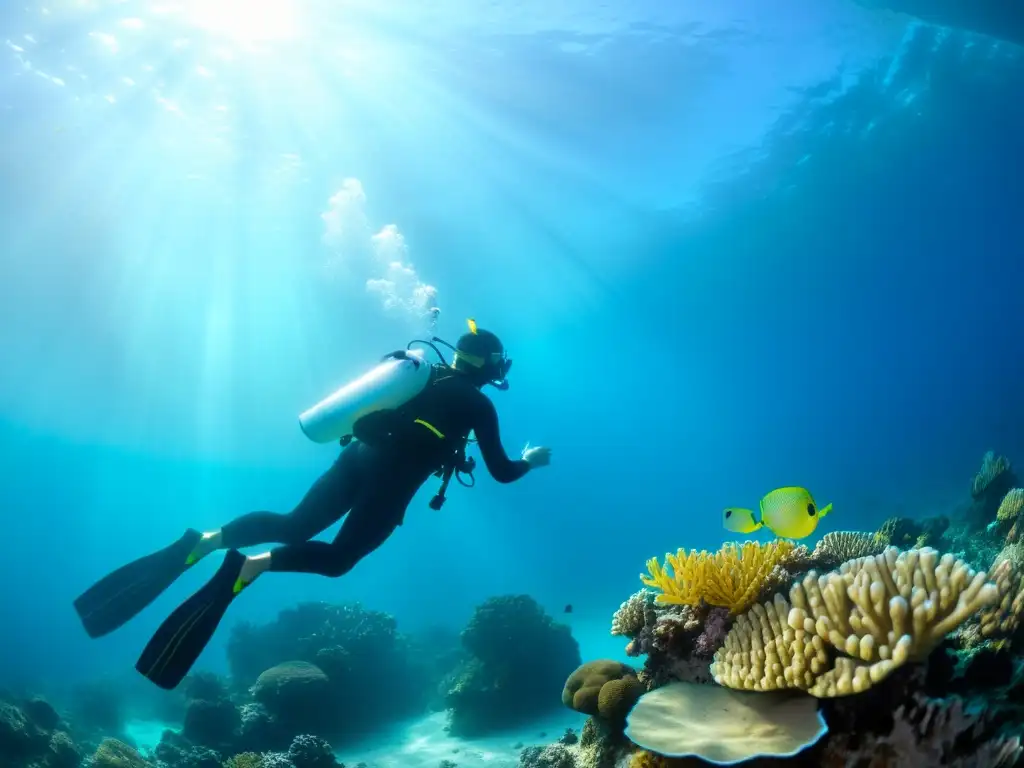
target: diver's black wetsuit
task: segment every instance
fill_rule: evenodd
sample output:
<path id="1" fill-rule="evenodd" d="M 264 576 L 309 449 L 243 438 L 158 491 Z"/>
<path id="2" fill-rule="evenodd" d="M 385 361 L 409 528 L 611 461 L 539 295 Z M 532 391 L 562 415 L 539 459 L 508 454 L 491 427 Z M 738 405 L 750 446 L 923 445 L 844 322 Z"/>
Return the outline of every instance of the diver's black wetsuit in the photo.
<path id="1" fill-rule="evenodd" d="M 462 447 L 470 432 L 474 432 L 485 464 L 493 477 L 502 484 L 515 481 L 527 473 L 529 466 L 524 460 L 510 461 L 502 445 L 497 414 L 493 403 L 462 374 L 436 368 L 437 379 L 399 411 L 378 413 L 361 420 L 353 440 L 290 513 L 251 512 L 222 527 L 223 547 L 238 548 L 275 542 L 285 545 L 272 550 L 271 571 L 300 572 L 336 577 L 349 572 L 358 561 L 382 545 L 403 520 L 406 508 L 421 485 Z M 308 541 L 347 514 L 333 542 Z"/>

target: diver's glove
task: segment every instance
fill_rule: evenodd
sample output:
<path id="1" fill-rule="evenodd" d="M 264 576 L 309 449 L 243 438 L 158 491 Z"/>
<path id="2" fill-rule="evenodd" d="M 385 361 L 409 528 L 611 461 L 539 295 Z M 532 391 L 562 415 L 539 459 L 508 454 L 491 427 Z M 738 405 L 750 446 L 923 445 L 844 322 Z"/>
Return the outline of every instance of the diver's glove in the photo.
<path id="1" fill-rule="evenodd" d="M 550 465 L 551 449 L 546 447 L 530 447 L 528 442 L 522 451 L 521 458 L 529 465 L 531 470 L 540 467 Z"/>

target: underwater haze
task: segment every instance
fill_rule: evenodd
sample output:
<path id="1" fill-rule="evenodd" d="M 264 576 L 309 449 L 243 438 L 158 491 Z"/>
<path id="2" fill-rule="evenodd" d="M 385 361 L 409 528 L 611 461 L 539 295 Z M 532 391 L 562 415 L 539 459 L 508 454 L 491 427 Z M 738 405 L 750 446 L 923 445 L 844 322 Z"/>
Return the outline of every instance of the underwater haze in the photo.
<path id="1" fill-rule="evenodd" d="M 500 336 L 514 361 L 508 392 L 485 389 L 498 409 L 504 446 L 514 458 L 525 443 L 552 447 L 552 465 L 508 486 L 479 469 L 475 488 L 453 485 L 441 512 L 427 507 L 438 482 L 425 483 L 393 537 L 341 579 L 275 573 L 237 600 L 197 667 L 223 672 L 229 627 L 240 620 L 265 622 L 302 601 L 354 602 L 394 615 L 402 632 L 463 627 L 479 603 L 494 595 L 527 594 L 572 631 L 584 657 L 623 657 L 622 644 L 608 635 L 611 613 L 639 584 L 646 559 L 684 548 L 713 549 L 738 537 L 722 528 L 723 507 L 753 507 L 774 487 L 800 485 L 834 508 L 806 543 L 837 529 L 873 530 L 886 518 L 957 514 L 985 451 L 1024 457 L 1024 227 L 1019 216 L 1024 195 L 1024 50 L 1013 43 L 844 0 L 757 3 L 747 0 L 475 3 L 177 0 L 29 0 L 0 9 L 0 452 L 3 458 L 0 686 L 33 688 L 128 673 L 161 620 L 215 571 L 219 556 L 202 563 L 123 630 L 94 641 L 83 633 L 71 601 L 101 575 L 194 529 L 212 530 L 247 510 L 289 511 L 339 452 L 304 437 L 297 415 L 411 340 L 435 334 L 454 343 L 470 318 Z"/>

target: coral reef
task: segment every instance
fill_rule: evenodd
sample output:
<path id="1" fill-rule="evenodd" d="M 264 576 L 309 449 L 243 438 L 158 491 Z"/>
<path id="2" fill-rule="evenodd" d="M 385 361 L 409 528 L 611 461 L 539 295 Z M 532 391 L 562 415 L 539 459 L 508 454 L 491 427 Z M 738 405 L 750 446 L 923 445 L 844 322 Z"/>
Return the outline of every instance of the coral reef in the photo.
<path id="1" fill-rule="evenodd" d="M 564 745 L 554 744 L 544 747 L 535 746 L 524 749 L 520 756 L 520 767 L 525 768 L 577 768 L 577 762 L 575 753 Z"/>
<path id="2" fill-rule="evenodd" d="M 219 768 L 222 761 L 221 753 L 207 747 L 193 744 L 181 734 L 171 730 L 164 730 L 159 743 L 154 751 L 154 756 L 160 765 L 169 768 Z"/>
<path id="3" fill-rule="evenodd" d="M 0 701 L 0 765 L 4 768 L 78 768 L 81 762 L 83 750 L 73 740 L 67 731 L 63 719 L 48 702 L 38 697 L 32 697 L 23 701 Z"/>
<path id="4" fill-rule="evenodd" d="M 308 726 L 316 731 L 329 732 L 332 720 L 339 714 L 332 695 L 331 682 L 327 675 L 317 666 L 304 661 L 292 661 L 277 665 L 263 672 L 257 679 L 251 690 L 254 700 L 263 707 L 273 720 L 286 730 Z"/>
<path id="5" fill-rule="evenodd" d="M 238 708 L 226 697 L 213 700 L 195 699 L 188 704 L 182 727 L 182 735 L 191 742 L 218 749 L 228 748 L 235 743 L 241 723 L 241 717 Z"/>
<path id="6" fill-rule="evenodd" d="M 655 557 L 647 562 L 649 576 L 640 575 L 643 583 L 660 591 L 655 602 L 695 606 L 703 603 L 726 608 L 733 614 L 741 613 L 758 599 L 764 592 L 784 583 L 786 567 L 794 558 L 797 547 L 790 541 L 778 540 L 766 543 L 748 541 L 741 544 L 727 543 L 716 553 L 680 550 L 675 554 L 667 553 L 665 565 L 661 565 Z"/>
<path id="7" fill-rule="evenodd" d="M 565 745 L 564 753 L 571 755 L 575 760 L 575 765 L 579 768 L 616 768 L 622 755 L 628 753 L 633 747 L 623 734 L 618 724 L 609 724 L 600 718 L 591 718 L 585 724 L 578 742 L 573 745 Z M 521 766 L 529 765 L 521 760 Z"/>
<path id="8" fill-rule="evenodd" d="M 862 692 L 908 661 L 922 660 L 950 633 L 983 608 L 998 602 L 998 587 L 987 582 L 985 572 L 976 573 L 967 564 L 929 548 L 904 552 L 890 546 L 881 555 L 850 560 L 837 570 L 820 577 L 813 571 L 791 588 L 789 602 L 777 594 L 773 602 L 758 606 L 738 619 L 710 668 L 717 682 L 733 688 L 762 691 L 797 687 L 816 696 L 837 696 Z"/>
<path id="9" fill-rule="evenodd" d="M 283 750 L 297 734 L 314 733 L 338 744 L 381 726 L 425 711 L 434 691 L 451 665 L 440 671 L 435 659 L 399 632 L 394 618 L 355 603 L 336 605 L 309 602 L 281 612 L 275 621 L 259 626 L 244 622 L 234 626 L 228 642 L 228 659 L 234 685 L 251 693 L 252 701 L 235 700 L 236 705 L 261 704 L 243 711 L 235 746 L 238 751 Z M 204 746 L 220 749 L 216 744 L 204 742 Z"/>
<path id="10" fill-rule="evenodd" d="M 289 748 L 287 756 L 295 768 L 338 768 L 338 764 L 328 743 L 321 739 L 311 735 L 300 735 L 294 739 Z"/>
<path id="11" fill-rule="evenodd" d="M 559 690 L 571 672 L 581 664 L 578 645 L 567 626 L 554 622 L 533 599 L 525 595 L 508 595 L 489 599 L 477 607 L 460 637 L 468 657 L 447 684 L 446 707 L 449 712 L 449 729 L 452 734 L 463 736 L 477 735 L 512 726 L 542 714 L 554 704 L 549 690 Z"/>
<path id="12" fill-rule="evenodd" d="M 573 754 L 576 766 L 663 768 L 704 764 L 695 755 L 735 758 L 734 747 L 754 765 L 790 765 L 805 768 L 895 768 L 912 764 L 972 768 L 1024 765 L 1020 740 L 1024 729 L 1024 570 L 1024 499 L 1007 460 L 989 453 L 972 485 L 972 502 L 955 515 L 923 518 L 893 517 L 875 531 L 843 531 L 824 534 L 812 551 L 788 543 L 725 545 L 718 555 L 681 549 L 661 562 L 649 560 L 643 588 L 620 605 L 612 620 L 611 634 L 627 639 L 626 654 L 645 659 L 637 678 L 647 688 L 627 716 L 626 740 L 597 708 L 583 731 L 590 751 L 557 752 L 560 766 Z M 788 735 L 779 707 L 756 698 L 780 695 L 818 710 L 829 732 L 815 744 L 798 749 L 776 748 L 783 759 L 766 757 L 771 750 L 741 743 L 749 734 L 737 728 L 735 745 L 726 744 L 730 723 L 712 728 L 716 736 L 705 740 L 699 730 L 713 720 L 710 696 L 725 691 L 757 701 L 764 728 Z M 572 680 L 562 697 L 567 706 L 592 713 L 595 684 Z M 590 709 L 579 706 L 576 692 L 586 690 Z"/>
<path id="13" fill-rule="evenodd" d="M 151 764 L 142 757 L 134 748 L 115 739 L 106 739 L 101 744 L 93 756 L 92 761 L 93 768 L 151 768 Z"/>

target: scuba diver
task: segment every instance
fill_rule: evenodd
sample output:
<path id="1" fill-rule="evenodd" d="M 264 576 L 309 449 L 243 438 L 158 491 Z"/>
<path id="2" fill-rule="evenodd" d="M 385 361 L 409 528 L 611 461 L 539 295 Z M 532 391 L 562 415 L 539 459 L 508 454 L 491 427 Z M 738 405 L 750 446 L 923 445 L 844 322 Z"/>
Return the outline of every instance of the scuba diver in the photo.
<path id="1" fill-rule="evenodd" d="M 466 485 L 461 475 L 471 476 L 476 463 L 464 453 L 473 432 L 488 471 L 499 483 L 513 483 L 532 469 L 550 464 L 550 449 L 526 445 L 519 460 L 510 460 L 502 445 L 496 408 L 481 388 L 489 384 L 505 391 L 511 362 L 497 336 L 469 322 L 470 329 L 453 347 L 435 336 L 428 344 L 443 361 L 432 366 L 407 348 L 384 358 L 411 363 L 423 378 L 422 388 L 401 406 L 376 410 L 350 422 L 352 433 L 334 437 L 344 446 L 334 464 L 316 480 L 296 507 L 286 514 L 258 510 L 241 516 L 218 529 L 204 533 L 191 529 L 170 546 L 134 561 L 106 576 L 76 599 L 74 606 L 89 636 L 100 637 L 120 627 L 148 606 L 189 568 L 217 550 L 228 550 L 223 562 L 212 579 L 175 610 L 158 629 L 136 663 L 137 670 L 163 689 L 176 688 L 208 643 L 232 600 L 266 571 L 342 576 L 385 542 L 403 521 L 406 508 L 424 482 L 433 475 L 443 478 L 441 488 L 429 505 L 440 510 L 451 477 Z M 310 540 L 344 517 L 333 542 Z M 262 553 L 245 556 L 238 549 L 273 543 L 281 545 Z M 454 349 L 453 364 L 449 367 L 433 341 Z M 373 372 L 340 393 L 366 380 L 372 380 Z"/>

